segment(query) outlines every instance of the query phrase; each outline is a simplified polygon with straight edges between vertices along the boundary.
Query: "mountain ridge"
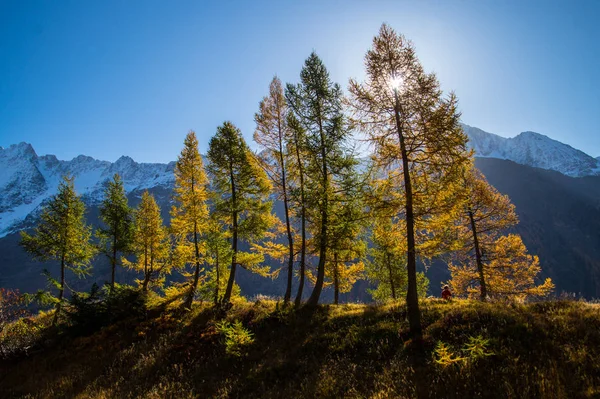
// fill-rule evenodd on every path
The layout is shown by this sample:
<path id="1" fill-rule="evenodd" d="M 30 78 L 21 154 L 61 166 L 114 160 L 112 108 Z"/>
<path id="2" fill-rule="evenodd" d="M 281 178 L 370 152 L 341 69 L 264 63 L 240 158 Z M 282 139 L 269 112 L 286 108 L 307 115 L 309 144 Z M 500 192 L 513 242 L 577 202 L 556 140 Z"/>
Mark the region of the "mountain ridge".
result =
<path id="1" fill-rule="evenodd" d="M 174 182 L 173 173 L 175 162 L 163 163 L 139 163 L 126 155 L 121 156 L 114 162 L 99 160 L 82 154 L 70 160 L 59 160 L 56 156 L 51 154 L 39 156 L 30 143 L 21 142 L 5 148 L 0 147 L 0 238 L 29 226 L 24 222 L 30 215 L 35 216 L 44 202 L 54 195 L 63 175 L 67 174 L 75 176 L 75 188 L 88 204 L 95 204 L 101 200 L 104 187 L 107 181 L 117 172 L 121 175 L 127 193 L 154 187 L 171 188 Z M 539 133 L 526 131 L 512 138 L 505 138 L 462 123 L 463 128 L 469 139 L 469 147 L 473 149 L 476 157 L 505 159 L 524 165 L 555 171 L 571 177 L 600 176 L 600 157 L 594 158 L 566 144 L 559 142 Z"/>
<path id="2" fill-rule="evenodd" d="M 510 160 L 520 164 L 550 170 L 554 170 L 568 176 L 575 177 L 593 176 L 600 175 L 600 157 L 595 158 L 567 144 L 560 142 L 540 133 L 529 131 L 522 132 L 514 137 L 506 138 L 462 123 L 463 129 L 469 138 L 468 146 L 474 150 L 477 157 L 488 158 L 494 158 Z"/>

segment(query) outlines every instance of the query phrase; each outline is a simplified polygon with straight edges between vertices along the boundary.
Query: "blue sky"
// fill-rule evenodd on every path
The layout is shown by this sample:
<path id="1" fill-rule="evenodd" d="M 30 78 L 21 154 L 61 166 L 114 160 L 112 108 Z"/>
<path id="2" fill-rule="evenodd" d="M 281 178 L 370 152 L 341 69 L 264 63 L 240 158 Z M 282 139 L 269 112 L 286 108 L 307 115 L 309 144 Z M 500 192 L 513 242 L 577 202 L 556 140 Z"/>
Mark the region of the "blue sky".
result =
<path id="1" fill-rule="evenodd" d="M 508 138 L 528 129 L 544 134 L 599 157 L 600 151 L 600 1 L 510 1 L 506 0 L 392 1 L 188 1 L 130 0 L 126 1 L 64 0 L 48 1 L 0 0 L 0 147 L 26 140 L 41 154 L 53 153 L 61 159 L 70 159 L 81 153 L 112 162 L 124 153 L 142 162 L 166 162 L 176 159 L 188 129 L 196 130 L 203 153 L 217 126 L 227 119 L 238 125 L 250 142 L 254 128 L 253 116 L 275 73 L 285 82 L 296 82 L 304 60 L 313 49 L 322 57 L 334 80 L 346 87 L 349 77 L 363 77 L 363 56 L 382 22 L 386 22 L 413 41 L 426 70 L 436 72 L 444 90 L 454 90 L 458 95 L 464 122 Z"/>

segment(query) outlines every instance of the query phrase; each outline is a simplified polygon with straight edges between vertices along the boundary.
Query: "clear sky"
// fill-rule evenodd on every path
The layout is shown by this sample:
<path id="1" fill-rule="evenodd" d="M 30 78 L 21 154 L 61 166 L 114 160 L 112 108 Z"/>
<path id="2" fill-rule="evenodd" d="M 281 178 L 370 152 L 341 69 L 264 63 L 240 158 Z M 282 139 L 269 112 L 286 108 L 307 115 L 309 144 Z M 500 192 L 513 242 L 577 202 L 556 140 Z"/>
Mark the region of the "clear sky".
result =
<path id="1" fill-rule="evenodd" d="M 322 57 L 334 80 L 346 87 L 349 77 L 363 77 L 363 56 L 383 21 L 412 40 L 427 71 L 436 72 L 444 90 L 456 91 L 465 123 L 509 138 L 527 129 L 542 133 L 598 157 L 600 151 L 600 1 L 447 0 L 443 1 L 262 1 L 70 0 L 0 0 L 0 147 L 23 141 L 31 143 L 39 154 L 54 154 L 68 160 L 81 153 L 112 162 L 124 154 L 142 162 L 167 162 L 176 159 L 188 130 L 196 130 L 203 153 L 216 127 L 227 119 L 238 125 L 250 142 L 254 128 L 253 116 L 275 73 L 285 82 L 297 82 L 303 62 L 313 49 Z"/>

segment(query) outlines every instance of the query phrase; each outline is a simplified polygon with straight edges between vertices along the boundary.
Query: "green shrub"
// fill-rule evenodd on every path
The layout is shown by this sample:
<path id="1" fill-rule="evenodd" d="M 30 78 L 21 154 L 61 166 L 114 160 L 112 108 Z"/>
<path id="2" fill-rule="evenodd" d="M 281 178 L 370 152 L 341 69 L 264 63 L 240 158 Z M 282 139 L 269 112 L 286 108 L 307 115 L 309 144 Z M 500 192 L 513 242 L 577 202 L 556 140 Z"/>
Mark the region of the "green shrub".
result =
<path id="1" fill-rule="evenodd" d="M 89 334 L 109 324 L 130 318 L 140 318 L 145 316 L 147 310 L 145 294 L 138 289 L 130 286 L 115 284 L 112 294 L 110 293 L 108 285 L 101 289 L 94 283 L 89 293 L 74 293 L 65 310 L 71 329 L 78 334 Z"/>
<path id="2" fill-rule="evenodd" d="M 224 336 L 225 350 L 228 355 L 238 357 L 244 355 L 246 348 L 254 342 L 253 334 L 242 325 L 241 321 L 237 320 L 232 323 L 225 320 L 217 323 L 216 327 L 218 332 Z"/>

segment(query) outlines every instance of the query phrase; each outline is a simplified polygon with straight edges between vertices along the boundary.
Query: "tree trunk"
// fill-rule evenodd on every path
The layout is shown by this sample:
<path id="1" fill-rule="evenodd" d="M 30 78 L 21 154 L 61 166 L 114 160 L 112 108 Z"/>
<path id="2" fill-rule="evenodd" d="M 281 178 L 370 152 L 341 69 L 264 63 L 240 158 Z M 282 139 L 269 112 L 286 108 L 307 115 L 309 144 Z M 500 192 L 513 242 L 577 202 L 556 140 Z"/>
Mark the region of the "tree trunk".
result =
<path id="1" fill-rule="evenodd" d="M 238 235 L 237 220 L 238 214 L 237 210 L 236 193 L 236 188 L 233 173 L 233 167 L 234 166 L 230 165 L 230 174 L 232 194 L 232 204 L 233 208 L 232 217 L 233 230 L 232 241 L 232 257 L 231 268 L 227 286 L 225 294 L 223 298 L 223 303 L 226 304 L 230 302 L 233 286 L 235 279 L 238 245 Z"/>
<path id="2" fill-rule="evenodd" d="M 193 302 L 193 301 L 197 288 L 199 279 L 200 265 L 200 259 L 198 238 L 197 221 L 194 221 L 194 235 L 195 257 L 195 266 L 194 279 L 186 300 L 185 307 L 190 310 Z"/>
<path id="3" fill-rule="evenodd" d="M 317 306 L 323 286 L 325 270 L 325 265 L 327 249 L 327 235 L 328 213 L 328 189 L 329 185 L 327 161 L 324 133 L 321 120 L 319 120 L 319 126 L 321 146 L 321 151 L 323 174 L 323 199 L 321 211 L 321 226 L 319 252 L 319 261 L 317 269 L 317 277 L 313 291 L 307 303 L 308 306 Z"/>
<path id="4" fill-rule="evenodd" d="M 147 244 L 144 250 L 144 279 L 142 287 L 142 289 L 145 293 L 147 290 L 149 280 L 148 265 L 148 251 Z"/>
<path id="5" fill-rule="evenodd" d="M 216 305 L 218 304 L 219 290 L 220 279 L 219 262 L 219 252 L 218 243 L 216 246 L 216 283 L 214 300 L 214 304 Z"/>
<path id="6" fill-rule="evenodd" d="M 52 326 L 56 326 L 58 322 L 59 317 L 61 310 L 64 296 L 65 274 L 65 256 L 64 251 L 61 257 L 61 276 L 59 294 L 54 317 L 52 322 Z"/>
<path id="7" fill-rule="evenodd" d="M 338 265 L 338 261 L 337 253 L 334 252 L 334 304 L 337 305 L 339 304 L 339 284 Z"/>
<path id="8" fill-rule="evenodd" d="M 487 295 L 487 288 L 483 270 L 483 265 L 481 252 L 478 239 L 477 230 L 473 214 L 471 210 L 469 210 L 468 213 L 471 225 L 473 236 L 475 250 L 477 269 L 478 269 L 480 285 L 480 301 L 486 301 Z"/>
<path id="9" fill-rule="evenodd" d="M 299 171 L 300 183 L 301 207 L 301 249 L 299 277 L 299 284 L 297 294 L 295 300 L 295 307 L 299 307 L 301 303 L 305 279 L 306 243 L 306 220 L 304 188 L 303 170 L 299 148 L 299 141 L 296 136 L 295 141 L 296 153 Z"/>
<path id="10" fill-rule="evenodd" d="M 112 295 L 114 290 L 115 279 L 116 267 L 117 245 L 117 238 L 116 229 L 115 232 L 113 236 L 113 255 L 111 261 L 111 278 L 110 295 Z"/>
<path id="11" fill-rule="evenodd" d="M 396 300 L 396 295 L 394 282 L 392 268 L 390 259 L 390 255 L 388 252 L 386 255 L 388 271 L 389 273 L 390 284 L 392 296 L 393 299 Z"/>
<path id="12" fill-rule="evenodd" d="M 281 116 L 278 114 L 279 142 L 279 149 L 280 161 L 282 172 L 282 180 L 283 198 L 286 222 L 286 226 L 288 242 L 289 252 L 287 280 L 287 285 L 284 297 L 284 302 L 286 305 L 290 301 L 292 290 L 293 269 L 294 261 L 294 253 L 293 240 L 290 221 L 288 204 L 286 174 L 283 153 L 283 141 L 281 123 Z"/>
<path id="13" fill-rule="evenodd" d="M 407 301 L 407 311 L 409 323 L 410 334 L 413 339 L 420 341 L 422 338 L 422 329 L 420 319 L 420 312 L 418 299 L 416 271 L 415 230 L 415 225 L 413 205 L 413 197 L 409 165 L 405 140 L 402 130 L 402 126 L 400 118 L 399 100 L 396 92 L 396 100 L 395 115 L 397 131 L 401 151 L 405 189 L 405 202 L 406 222 L 407 244 L 407 265 L 408 285 L 406 303 Z"/>

